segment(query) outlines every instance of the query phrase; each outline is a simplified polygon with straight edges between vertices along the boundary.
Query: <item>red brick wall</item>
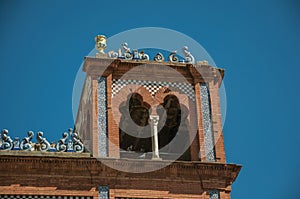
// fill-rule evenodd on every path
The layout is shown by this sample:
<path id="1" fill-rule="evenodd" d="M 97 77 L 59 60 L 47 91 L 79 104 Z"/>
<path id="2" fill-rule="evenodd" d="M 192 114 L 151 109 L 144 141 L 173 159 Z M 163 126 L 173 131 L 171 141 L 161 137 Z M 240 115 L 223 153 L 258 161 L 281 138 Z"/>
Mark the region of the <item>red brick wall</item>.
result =
<path id="1" fill-rule="evenodd" d="M 60 190 L 55 187 L 48 187 L 22 186 L 19 184 L 14 184 L 9 186 L 0 186 L 1 190 L 0 191 L 0 195 L 4 195 L 35 196 L 67 196 L 75 196 L 80 198 L 83 197 L 90 197 L 95 199 L 99 199 L 99 193 L 96 187 L 94 187 L 89 190 L 84 191 L 72 190 Z M 143 190 L 134 188 L 135 189 L 125 188 L 127 189 L 114 188 L 109 190 L 110 199 L 121 198 L 134 198 L 143 199 L 147 198 L 156 199 L 200 199 L 210 199 L 208 192 L 204 192 L 197 194 L 191 194 L 173 193 L 169 191 L 165 191 L 151 190 L 151 187 Z M 191 187 L 185 187 L 184 184 L 179 184 L 178 187 L 173 187 L 178 192 L 184 188 L 193 189 L 197 189 L 198 187 L 189 186 Z M 221 199 L 230 199 L 230 193 L 225 193 L 227 192 L 223 191 L 219 193 Z"/>
<path id="2" fill-rule="evenodd" d="M 42 186 L 43 187 L 33 186 L 22 186 L 19 184 L 13 184 L 9 186 L 0 186 L 0 194 L 3 195 L 29 195 L 36 196 L 34 195 L 43 196 L 79 196 L 77 197 L 88 196 L 93 197 L 96 199 L 98 199 L 98 191 L 94 188 L 85 191 L 79 190 L 61 190 L 56 187 Z"/>
<path id="3" fill-rule="evenodd" d="M 129 173 L 118 171 L 109 167 L 93 158 L 89 158 L 85 155 L 65 153 L 60 153 L 56 154 L 52 157 L 45 157 L 45 153 L 34 153 L 34 156 L 29 156 L 31 152 L 25 152 L 21 151 L 17 152 L 12 151 L 0 156 L 0 194 L 26 194 L 31 195 L 37 193 L 40 195 L 68 195 L 97 196 L 97 186 L 109 186 L 112 199 L 114 196 L 123 197 L 147 197 L 184 198 L 207 198 L 207 191 L 216 189 L 227 193 L 228 197 L 231 190 L 231 185 L 240 171 L 240 166 L 227 164 L 215 163 L 185 162 L 175 162 L 166 167 L 152 172 L 142 173 Z M 108 161 L 114 164 L 120 164 L 124 168 L 129 167 L 137 160 L 127 160 L 107 159 L 103 162 Z M 153 161 L 148 160 L 138 162 L 138 166 L 145 167 L 153 166 Z M 156 164 L 163 164 L 158 161 Z"/>
<path id="4" fill-rule="evenodd" d="M 202 161 L 206 161 L 206 157 L 204 141 L 204 129 L 203 125 L 202 110 L 200 94 L 200 83 L 196 83 L 194 87 L 195 88 L 196 100 L 197 110 L 196 108 L 197 114 L 198 124 L 197 128 L 198 127 L 197 131 L 198 133 L 198 146 L 200 147 L 199 152 L 200 160 Z"/>

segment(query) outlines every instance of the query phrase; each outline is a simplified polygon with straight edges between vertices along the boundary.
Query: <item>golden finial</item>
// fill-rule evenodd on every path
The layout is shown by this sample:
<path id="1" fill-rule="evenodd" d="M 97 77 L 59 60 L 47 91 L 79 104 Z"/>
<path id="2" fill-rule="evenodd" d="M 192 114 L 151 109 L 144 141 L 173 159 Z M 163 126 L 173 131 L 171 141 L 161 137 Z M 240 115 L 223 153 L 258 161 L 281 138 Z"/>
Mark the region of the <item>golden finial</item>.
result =
<path id="1" fill-rule="evenodd" d="M 95 48 L 100 52 L 96 54 L 97 57 L 97 54 L 105 54 L 104 49 L 107 47 L 106 42 L 106 36 L 102 35 L 98 35 L 95 37 L 95 41 L 96 45 L 95 43 Z"/>

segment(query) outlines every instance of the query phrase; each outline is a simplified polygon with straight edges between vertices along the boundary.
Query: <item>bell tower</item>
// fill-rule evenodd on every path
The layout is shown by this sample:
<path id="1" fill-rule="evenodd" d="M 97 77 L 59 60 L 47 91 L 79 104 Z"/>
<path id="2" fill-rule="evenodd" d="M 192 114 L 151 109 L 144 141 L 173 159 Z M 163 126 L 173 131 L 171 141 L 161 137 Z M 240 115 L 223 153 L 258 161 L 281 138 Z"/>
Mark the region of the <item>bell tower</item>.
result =
<path id="1" fill-rule="evenodd" d="M 106 55 L 103 50 L 106 46 L 106 36 L 97 36 L 95 39 L 98 52 L 95 57 L 85 57 L 83 68 L 86 75 L 75 126 L 88 151 L 101 162 L 112 161 L 118 162 L 123 160 L 140 163 L 145 168 L 146 162 L 152 165 L 166 163 L 169 167 L 180 162 L 185 165 L 191 166 L 195 163 L 210 167 L 216 165 L 231 165 L 226 163 L 220 106 L 219 88 L 224 76 L 224 70 L 210 66 L 205 60 L 196 62 L 187 47 L 183 47 L 183 57 L 178 56 L 174 51 L 168 55 L 158 52 L 153 59 L 142 50 L 130 50 L 127 43 L 121 44 L 122 48 L 115 52 L 111 51 Z M 197 198 L 230 198 L 231 185 L 237 176 L 241 167 L 236 165 L 232 167 L 233 177 L 229 181 L 217 171 L 211 171 L 210 175 L 200 174 L 199 190 L 192 190 L 190 194 Z M 176 198 L 171 194 L 166 194 L 164 198 Z M 121 198 L 135 198 L 133 193 L 129 193 L 128 197 Z M 151 198 L 151 195 L 143 195 L 139 198 Z M 177 169 L 178 175 L 187 171 Z M 190 195 L 182 189 L 182 194 Z M 138 185 L 134 192 L 139 193 Z M 153 172 L 153 170 L 142 170 L 148 172 Z M 190 183 L 184 180 L 180 183 Z M 125 172 L 131 173 L 131 169 Z"/>
<path id="2" fill-rule="evenodd" d="M 74 130 L 69 128 L 69 133 L 64 132 L 60 141 L 49 143 L 42 132 L 37 132 L 36 142 L 32 141 L 34 132 L 29 131 L 27 136 L 22 139 L 11 139 L 7 130 L 2 130 L 0 142 L 0 172 L 0 194 L 0 198 L 57 198 L 72 199 L 77 198 L 88 199 L 230 199 L 231 187 L 240 172 L 241 166 L 236 164 L 227 163 L 225 155 L 220 106 L 219 88 L 223 80 L 224 70 L 211 66 L 205 61 L 196 61 L 186 45 L 182 49 L 182 56 L 178 55 L 176 51 L 161 51 L 161 49 L 130 49 L 128 43 L 123 42 L 117 52 L 111 51 L 105 54 L 106 44 L 106 36 L 100 35 L 95 38 L 97 53 L 93 56 L 85 57 L 82 69 L 86 75 L 80 101 Z"/>

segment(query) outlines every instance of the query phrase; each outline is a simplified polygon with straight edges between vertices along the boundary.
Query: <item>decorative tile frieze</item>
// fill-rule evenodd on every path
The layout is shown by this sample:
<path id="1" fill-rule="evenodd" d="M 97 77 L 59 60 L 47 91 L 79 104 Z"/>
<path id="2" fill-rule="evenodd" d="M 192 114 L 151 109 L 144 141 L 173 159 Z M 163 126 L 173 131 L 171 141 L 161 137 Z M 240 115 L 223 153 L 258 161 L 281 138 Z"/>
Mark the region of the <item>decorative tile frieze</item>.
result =
<path id="1" fill-rule="evenodd" d="M 206 160 L 210 162 L 215 162 L 216 158 L 215 157 L 214 140 L 213 131 L 213 127 L 212 123 L 210 97 L 208 85 L 205 83 L 201 83 L 200 86 L 200 96 L 201 100 L 202 114 L 204 130 L 204 140 L 205 150 Z"/>
<path id="2" fill-rule="evenodd" d="M 107 186 L 101 186 L 98 188 L 99 192 L 99 197 L 97 198 L 102 199 L 109 199 L 109 187 Z"/>
<path id="3" fill-rule="evenodd" d="M 181 90 L 179 91 L 185 94 L 193 101 L 195 101 L 195 97 L 194 88 L 191 84 L 187 83 L 170 82 L 158 81 L 135 80 L 123 79 L 113 79 L 112 90 L 112 97 L 113 97 L 124 87 L 129 84 L 138 85 L 145 87 L 153 97 L 162 87 L 169 87 L 170 89 L 171 90 L 175 88 Z"/>
<path id="4" fill-rule="evenodd" d="M 108 148 L 107 129 L 107 90 L 106 92 L 107 85 L 106 78 L 104 77 L 98 77 L 98 156 L 101 157 L 107 157 L 108 153 Z"/>
<path id="5" fill-rule="evenodd" d="M 213 190 L 209 191 L 209 193 L 210 199 L 220 199 L 220 194 L 218 190 Z"/>

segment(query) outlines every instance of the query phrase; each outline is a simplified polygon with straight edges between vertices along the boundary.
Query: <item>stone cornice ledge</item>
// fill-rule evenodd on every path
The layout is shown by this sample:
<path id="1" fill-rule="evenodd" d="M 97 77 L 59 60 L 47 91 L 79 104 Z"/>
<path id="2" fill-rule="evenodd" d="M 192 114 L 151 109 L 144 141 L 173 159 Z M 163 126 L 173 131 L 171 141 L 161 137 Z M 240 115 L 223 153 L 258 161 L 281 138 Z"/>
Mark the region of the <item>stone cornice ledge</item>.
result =
<path id="1" fill-rule="evenodd" d="M 168 162 L 168 161 L 141 160 L 131 159 L 121 159 L 107 158 L 98 160 L 87 155 L 74 157 L 77 155 L 74 155 L 69 157 L 61 155 L 55 156 L 46 156 L 34 154 L 30 155 L 15 155 L 1 154 L 0 152 L 0 181 L 9 179 L 10 178 L 21 177 L 24 179 L 28 178 L 32 179 L 35 175 L 38 178 L 54 178 L 62 176 L 67 172 L 69 178 L 74 178 L 78 177 L 83 178 L 89 178 L 92 174 L 94 179 L 102 180 L 100 179 L 116 179 L 125 180 L 127 179 L 163 181 L 182 181 L 199 183 L 201 181 L 203 184 L 203 188 L 208 189 L 212 186 L 211 182 L 216 181 L 220 184 L 220 188 L 225 188 L 231 185 L 235 180 L 242 166 L 236 164 L 216 163 L 193 161 L 189 162 L 183 161 Z M 129 167 L 136 166 L 136 168 L 151 167 L 166 167 L 151 172 L 143 173 L 129 173 L 118 171 L 107 166 L 111 164 L 115 167 L 120 166 L 124 168 Z"/>
<path id="2" fill-rule="evenodd" d="M 194 83 L 203 82 L 203 81 L 207 82 L 213 79 L 217 82 L 221 82 L 224 76 L 224 69 L 218 68 L 205 64 L 198 63 L 196 64 L 179 63 L 163 62 L 147 61 L 143 61 L 125 60 L 121 59 L 103 58 L 85 57 L 83 67 L 83 71 L 87 72 L 87 74 L 92 75 L 96 75 L 103 74 L 101 75 L 106 76 L 120 69 L 117 68 L 127 67 L 131 68 L 142 65 L 147 65 L 155 67 L 168 66 L 175 69 L 188 71 L 189 75 L 194 79 Z"/>

